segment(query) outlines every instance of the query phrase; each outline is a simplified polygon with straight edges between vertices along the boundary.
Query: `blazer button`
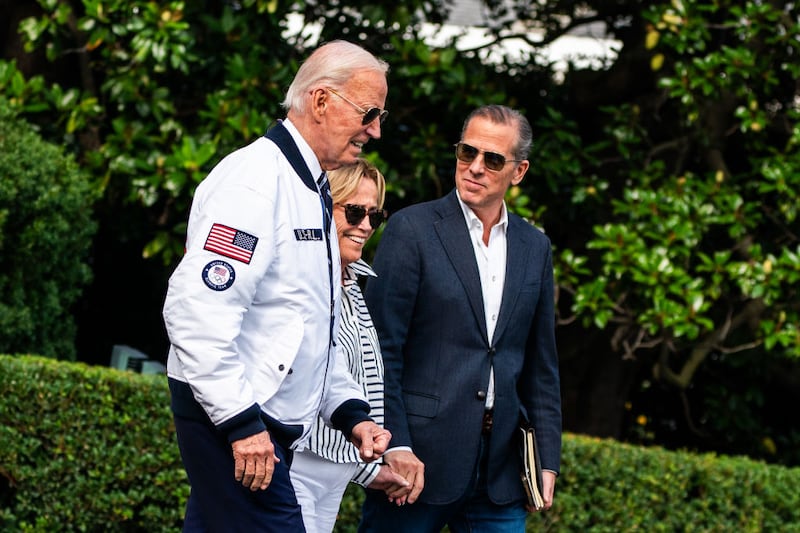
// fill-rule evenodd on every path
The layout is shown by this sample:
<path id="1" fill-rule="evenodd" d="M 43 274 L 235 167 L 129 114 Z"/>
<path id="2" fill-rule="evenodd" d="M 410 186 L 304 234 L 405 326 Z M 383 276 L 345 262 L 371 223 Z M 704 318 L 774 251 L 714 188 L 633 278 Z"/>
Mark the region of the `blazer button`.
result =
<path id="1" fill-rule="evenodd" d="M 485 401 L 486 397 L 486 391 L 478 391 L 476 395 L 477 399 L 480 400 Z"/>
<path id="2" fill-rule="evenodd" d="M 280 370 L 278 371 L 283 371 L 285 367 L 283 364 L 280 364 L 278 368 Z"/>

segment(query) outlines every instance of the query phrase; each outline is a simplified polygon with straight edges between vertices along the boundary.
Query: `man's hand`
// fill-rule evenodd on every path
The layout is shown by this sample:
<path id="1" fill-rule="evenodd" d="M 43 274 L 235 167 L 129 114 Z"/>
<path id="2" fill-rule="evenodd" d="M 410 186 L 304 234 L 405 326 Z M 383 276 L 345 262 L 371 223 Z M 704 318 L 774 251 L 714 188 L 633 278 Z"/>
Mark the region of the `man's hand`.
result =
<path id="1" fill-rule="evenodd" d="M 539 511 L 539 512 L 550 509 L 553 503 L 556 480 L 556 473 L 546 470 L 542 472 L 542 494 L 544 502 L 544 508 Z M 536 509 L 531 506 L 526 505 L 526 510 L 532 513 L 537 512 Z"/>
<path id="2" fill-rule="evenodd" d="M 391 439 L 391 433 L 387 430 L 380 427 L 372 421 L 363 421 L 354 426 L 351 435 L 351 442 L 359 448 L 359 452 L 362 460 L 366 462 L 371 462 L 380 457 L 386 449 Z"/>
<path id="3" fill-rule="evenodd" d="M 267 430 L 257 434 L 232 442 L 232 448 L 235 465 L 235 479 L 253 491 L 266 489 L 270 484 L 274 470 L 274 464 L 281 461 L 274 453 L 274 448 Z"/>
<path id="4" fill-rule="evenodd" d="M 407 503 L 413 504 L 418 498 L 424 487 L 424 465 L 412 452 L 404 450 L 399 450 L 388 453 L 383 460 L 391 467 L 392 471 L 400 475 L 408 481 L 410 490 L 405 494 L 401 494 L 401 491 L 397 491 L 393 494 L 388 494 L 390 501 L 394 501 L 400 505 Z"/>
<path id="5" fill-rule="evenodd" d="M 380 465 L 377 477 L 367 487 L 371 489 L 384 491 L 387 495 L 399 493 L 403 495 L 407 494 L 410 490 L 410 484 L 405 478 L 394 472 L 387 464 Z"/>

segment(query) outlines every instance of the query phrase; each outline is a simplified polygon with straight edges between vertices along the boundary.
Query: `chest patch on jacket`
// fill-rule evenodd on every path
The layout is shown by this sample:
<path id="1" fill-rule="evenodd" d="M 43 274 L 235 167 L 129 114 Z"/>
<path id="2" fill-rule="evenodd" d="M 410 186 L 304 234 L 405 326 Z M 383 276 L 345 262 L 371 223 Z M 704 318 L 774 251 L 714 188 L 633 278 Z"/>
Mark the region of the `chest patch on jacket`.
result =
<path id="1" fill-rule="evenodd" d="M 298 228 L 294 230 L 295 237 L 297 241 L 321 241 L 323 238 L 323 234 L 321 229 L 316 228 L 312 228 L 304 229 Z"/>

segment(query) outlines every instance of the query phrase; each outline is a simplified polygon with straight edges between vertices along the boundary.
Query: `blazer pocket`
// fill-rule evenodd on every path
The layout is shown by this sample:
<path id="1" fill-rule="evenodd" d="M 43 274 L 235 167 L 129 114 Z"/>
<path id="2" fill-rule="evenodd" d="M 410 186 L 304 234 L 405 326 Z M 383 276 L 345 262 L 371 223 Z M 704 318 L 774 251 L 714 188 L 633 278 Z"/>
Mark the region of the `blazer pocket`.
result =
<path id="1" fill-rule="evenodd" d="M 439 397 L 427 394 L 404 391 L 404 400 L 406 411 L 408 415 L 420 416 L 428 418 L 434 418 L 438 411 Z"/>
<path id="2" fill-rule="evenodd" d="M 519 292 L 540 292 L 541 283 L 540 279 L 526 279 L 518 288 Z"/>

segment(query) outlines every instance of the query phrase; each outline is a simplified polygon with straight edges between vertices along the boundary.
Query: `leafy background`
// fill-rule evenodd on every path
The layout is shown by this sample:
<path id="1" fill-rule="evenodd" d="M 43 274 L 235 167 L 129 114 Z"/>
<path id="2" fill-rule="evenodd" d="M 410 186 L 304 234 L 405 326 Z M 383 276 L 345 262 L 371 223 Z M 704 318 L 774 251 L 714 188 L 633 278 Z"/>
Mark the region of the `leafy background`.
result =
<path id="1" fill-rule="evenodd" d="M 224 154 L 251 141 L 283 114 L 278 104 L 300 62 L 319 41 L 344 38 L 356 41 L 390 63 L 389 117 L 380 140 L 368 144 L 368 156 L 380 165 L 389 180 L 389 211 L 446 193 L 452 187 L 453 147 L 467 112 L 484 103 L 504 103 L 524 111 L 536 130 L 529 175 L 507 198 L 510 208 L 531 220 L 551 237 L 555 252 L 565 430 L 638 443 L 742 454 L 797 466 L 798 413 L 785 407 L 797 404 L 800 379 L 797 287 L 800 270 L 797 211 L 800 174 L 798 111 L 798 8 L 794 3 L 747 0 L 478 2 L 491 44 L 458 47 L 453 39 L 432 47 L 423 32 L 446 21 L 454 6 L 448 2 L 347 2 L 76 0 L 2 0 L 0 105 L 32 125 L 40 136 L 75 158 L 92 189 L 83 196 L 98 225 L 85 260 L 94 278 L 73 305 L 75 359 L 107 365 L 113 344 L 129 344 L 161 360 L 167 345 L 160 314 L 167 278 L 182 252 L 186 216 L 194 187 Z M 604 62 L 557 69 L 543 48 L 563 35 L 600 27 L 618 44 L 616 55 Z M 515 39 L 526 40 L 531 51 L 491 62 L 484 57 Z M 9 342 L 0 351 L 46 353 L 52 348 L 41 341 Z M 290 14 L 302 17 L 302 30 L 291 38 L 285 35 Z"/>

